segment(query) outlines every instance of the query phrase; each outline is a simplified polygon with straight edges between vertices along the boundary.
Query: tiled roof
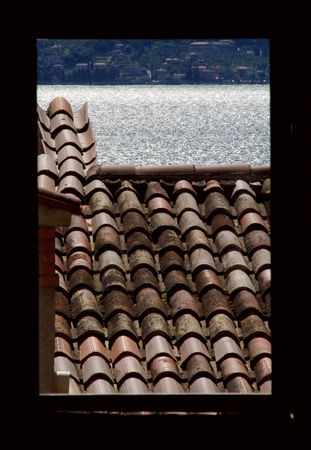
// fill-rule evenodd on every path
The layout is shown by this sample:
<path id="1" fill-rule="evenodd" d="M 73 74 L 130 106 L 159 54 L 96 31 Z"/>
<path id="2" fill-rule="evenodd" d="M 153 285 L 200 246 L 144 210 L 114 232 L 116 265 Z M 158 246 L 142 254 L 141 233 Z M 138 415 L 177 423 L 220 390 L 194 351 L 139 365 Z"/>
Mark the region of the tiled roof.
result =
<path id="1" fill-rule="evenodd" d="M 81 201 L 81 214 L 72 213 L 70 227 L 56 227 L 55 252 L 55 270 L 60 280 L 55 295 L 55 371 L 70 371 L 69 393 L 202 393 L 235 392 L 246 393 L 271 391 L 271 345 L 270 316 L 271 312 L 270 223 L 270 167 L 244 165 L 222 166 L 161 166 L 149 167 L 96 165 L 96 148 L 86 104 L 76 113 L 65 99 L 57 97 L 50 103 L 47 113 L 38 105 L 38 183 L 41 188 L 58 192 Z"/>

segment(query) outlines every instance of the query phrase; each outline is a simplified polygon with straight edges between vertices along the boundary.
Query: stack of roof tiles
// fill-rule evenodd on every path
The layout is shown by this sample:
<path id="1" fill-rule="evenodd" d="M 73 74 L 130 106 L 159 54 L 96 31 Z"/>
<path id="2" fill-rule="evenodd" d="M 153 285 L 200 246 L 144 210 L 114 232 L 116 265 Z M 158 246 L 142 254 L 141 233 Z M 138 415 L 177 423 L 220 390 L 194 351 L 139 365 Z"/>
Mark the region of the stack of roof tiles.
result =
<path id="1" fill-rule="evenodd" d="M 126 167 L 121 167 L 115 176 L 108 176 L 96 166 L 96 149 L 86 105 L 74 113 L 65 98 L 58 97 L 51 102 L 46 113 L 38 104 L 39 153 L 38 158 L 38 182 L 40 186 L 79 198 L 82 204 L 80 216 L 73 214 L 70 226 L 56 228 L 55 251 L 55 270 L 59 277 L 59 283 L 55 296 L 55 370 L 70 372 L 70 393 L 163 393 L 271 392 L 270 279 L 270 225 L 269 219 L 270 178 L 264 174 L 251 181 L 237 175 L 231 180 L 202 174 L 194 180 L 178 175 L 170 168 L 171 179 L 167 180 L 140 170 L 140 179 L 126 175 Z"/>

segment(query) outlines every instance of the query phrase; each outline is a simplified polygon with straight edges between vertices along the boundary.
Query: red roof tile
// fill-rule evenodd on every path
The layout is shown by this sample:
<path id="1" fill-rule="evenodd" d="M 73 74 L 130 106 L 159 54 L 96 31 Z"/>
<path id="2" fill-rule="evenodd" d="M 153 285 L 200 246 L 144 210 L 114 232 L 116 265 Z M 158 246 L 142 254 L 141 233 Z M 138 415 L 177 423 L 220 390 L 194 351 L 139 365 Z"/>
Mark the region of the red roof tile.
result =
<path id="1" fill-rule="evenodd" d="M 50 103 L 47 112 L 48 116 L 51 118 L 56 114 L 64 113 L 67 114 L 73 119 L 73 111 L 70 104 L 69 103 L 65 98 L 61 97 L 55 97 Z"/>
<path id="2" fill-rule="evenodd" d="M 96 147 L 86 104 L 75 114 L 66 100 L 59 98 L 51 102 L 48 114 L 38 108 L 38 140 L 43 141 L 38 159 L 38 184 L 54 191 L 57 182 L 58 194 L 40 188 L 40 202 L 51 208 L 57 203 L 72 213 L 70 225 L 60 227 L 50 235 L 51 245 L 41 248 L 48 253 L 59 280 L 55 295 L 55 359 L 58 370 L 70 369 L 70 392 L 103 394 L 118 393 L 218 393 L 223 391 L 244 393 L 271 392 L 271 332 L 268 325 L 271 297 L 271 279 L 269 210 L 264 203 L 270 196 L 269 167 L 254 168 L 249 165 L 181 166 L 159 166 L 149 167 L 96 165 Z"/>
<path id="3" fill-rule="evenodd" d="M 75 127 L 78 132 L 82 131 L 84 129 L 89 126 L 88 107 L 88 105 L 86 101 L 79 110 L 73 113 Z"/>
<path id="4" fill-rule="evenodd" d="M 81 366 L 83 374 L 83 381 L 86 388 L 92 380 L 100 378 L 101 379 L 105 379 L 113 385 L 113 380 L 110 369 L 109 365 L 105 359 L 100 356 L 96 355 L 91 355 L 83 362 Z"/>
<path id="5" fill-rule="evenodd" d="M 75 131 L 75 127 L 72 119 L 66 114 L 59 113 L 59 114 L 53 116 L 50 121 L 50 126 L 49 128 L 52 138 L 55 139 L 55 137 L 61 130 L 66 129 L 70 129 L 74 131 Z"/>
<path id="6" fill-rule="evenodd" d="M 110 360 L 110 355 L 108 350 L 101 340 L 97 338 L 99 337 L 94 336 L 90 336 L 80 343 L 79 349 L 80 351 L 80 359 L 81 365 L 89 356 L 93 355 L 97 355 L 103 357 L 109 364 Z"/>
<path id="7" fill-rule="evenodd" d="M 142 358 L 139 348 L 136 341 L 127 336 L 121 335 L 114 342 L 111 348 L 111 355 L 113 364 L 115 365 L 117 361 L 126 356 L 133 356 L 137 358 L 139 360 L 143 359 Z"/>
<path id="8" fill-rule="evenodd" d="M 160 356 L 164 356 L 169 357 L 175 360 L 176 359 L 174 354 L 173 349 L 171 344 L 167 338 L 161 335 L 155 335 L 147 342 L 145 347 L 146 355 L 147 367 L 149 368 L 151 363 L 154 358 L 158 358 Z"/>

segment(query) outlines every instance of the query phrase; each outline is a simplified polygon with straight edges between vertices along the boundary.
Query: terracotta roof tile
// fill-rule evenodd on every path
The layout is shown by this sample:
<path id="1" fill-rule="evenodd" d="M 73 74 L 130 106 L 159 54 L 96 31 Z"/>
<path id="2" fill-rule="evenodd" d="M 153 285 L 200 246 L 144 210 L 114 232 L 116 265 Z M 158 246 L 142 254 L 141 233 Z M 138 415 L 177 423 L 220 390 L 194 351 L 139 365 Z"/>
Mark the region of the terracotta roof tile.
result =
<path id="1" fill-rule="evenodd" d="M 263 183 L 261 193 L 262 195 L 267 197 L 268 198 L 270 197 L 271 189 L 271 182 L 270 178 L 266 178 Z"/>
<path id="2" fill-rule="evenodd" d="M 95 142 L 92 130 L 89 126 L 86 131 L 80 132 L 79 131 L 78 137 L 80 144 L 84 152 L 88 151 L 90 148 L 94 146 Z M 95 154 L 95 150 L 94 148 L 94 152 Z"/>
<path id="3" fill-rule="evenodd" d="M 175 185 L 174 187 L 173 196 L 177 196 L 179 197 L 183 192 L 191 194 L 195 199 L 197 196 L 196 192 L 192 185 L 186 180 L 179 180 Z M 186 197 L 181 197 L 184 198 Z"/>
<path id="4" fill-rule="evenodd" d="M 269 228 L 267 222 L 268 221 L 263 220 L 261 216 L 257 213 L 253 212 L 247 212 L 247 213 L 243 215 L 240 219 L 240 223 L 244 234 L 255 229 L 261 229 L 264 231 L 269 232 Z"/>
<path id="5" fill-rule="evenodd" d="M 105 226 L 109 226 L 113 228 L 118 232 L 118 227 L 115 220 L 110 216 L 112 215 L 105 213 L 107 212 L 99 212 L 92 217 L 92 221 L 93 239 L 96 240 L 97 238 L 97 233 L 100 228 Z"/>
<path id="6" fill-rule="evenodd" d="M 65 145 L 58 151 L 57 156 L 57 160 L 58 168 L 60 169 L 62 165 L 65 161 L 71 160 L 71 159 L 79 162 L 84 165 L 83 158 L 81 152 L 75 147 L 71 145 Z"/>
<path id="7" fill-rule="evenodd" d="M 71 175 L 73 175 L 77 177 L 82 183 L 83 185 L 85 178 L 83 164 L 75 159 L 71 158 L 64 161 L 59 170 L 59 174 L 58 185 L 60 181 L 60 180 L 66 176 Z"/>
<path id="8" fill-rule="evenodd" d="M 269 393 L 271 393 L 272 389 L 272 381 L 270 380 L 266 380 L 268 381 L 264 381 L 261 385 L 260 383 L 259 390 L 260 392 Z"/>
<path id="9" fill-rule="evenodd" d="M 147 342 L 145 346 L 147 366 L 149 368 L 151 363 L 154 358 L 161 356 L 166 356 L 171 358 L 175 360 L 176 359 L 174 354 L 173 349 L 171 344 L 167 338 L 161 335 L 155 335 Z"/>
<path id="10" fill-rule="evenodd" d="M 269 357 L 262 357 L 254 366 L 254 371 L 256 376 L 257 384 L 260 386 L 263 382 L 271 379 L 272 369 L 272 365 L 271 358 Z"/>
<path id="11" fill-rule="evenodd" d="M 120 393 L 148 393 L 150 392 L 146 383 L 141 380 L 137 378 L 126 378 L 128 379 L 124 379 L 118 389 Z"/>
<path id="12" fill-rule="evenodd" d="M 58 186 L 58 191 L 61 193 L 72 194 L 79 199 L 82 199 L 84 194 L 83 193 L 83 184 L 79 178 L 77 176 L 73 175 L 66 175 L 59 181 Z"/>
<path id="13" fill-rule="evenodd" d="M 152 236 L 153 236 L 156 241 L 161 233 L 166 230 L 172 230 L 176 232 L 178 234 L 180 234 L 180 230 L 177 224 L 170 214 L 164 213 L 155 213 L 150 217 L 151 229 Z"/>
<path id="14" fill-rule="evenodd" d="M 64 372 L 69 372 L 71 377 L 77 381 L 79 384 L 79 377 L 74 363 L 68 358 L 64 356 L 56 356 L 54 359 L 54 369 L 57 373 L 57 371 Z"/>
<path id="15" fill-rule="evenodd" d="M 77 334 L 78 342 L 81 342 L 89 336 L 96 336 L 100 339 L 104 339 L 105 337 L 105 331 L 101 321 L 98 320 L 98 318 L 91 316 L 86 315 L 82 317 L 78 320 L 76 328 L 77 328 Z"/>
<path id="16" fill-rule="evenodd" d="M 80 151 L 82 152 L 82 147 L 76 132 L 71 129 L 61 129 L 63 130 L 59 131 L 55 137 L 55 148 L 58 153 L 60 149 L 66 145 L 71 145 L 75 147 Z"/>
<path id="17" fill-rule="evenodd" d="M 162 197 L 157 196 L 157 197 L 150 198 L 152 199 L 148 202 L 148 207 L 150 211 L 149 216 L 151 216 L 156 213 L 165 213 L 170 214 L 174 218 L 175 214 L 170 204 L 167 200 Z"/>
<path id="18" fill-rule="evenodd" d="M 94 144 L 93 146 L 86 150 L 84 148 L 83 153 L 83 158 L 86 169 L 88 169 L 94 166 L 95 166 L 96 162 L 97 162 L 96 145 Z"/>
<path id="19" fill-rule="evenodd" d="M 88 270 L 91 274 L 93 273 L 92 262 L 90 255 L 88 253 L 81 251 L 75 251 L 68 257 L 67 262 L 67 277 L 69 278 L 71 274 L 71 273 L 80 268 L 84 268 Z"/>
<path id="20" fill-rule="evenodd" d="M 106 194 L 112 202 L 113 196 L 110 191 L 105 184 L 101 181 L 97 179 L 95 179 L 92 181 L 87 183 L 85 187 L 85 196 L 87 200 L 89 200 L 91 196 L 97 192 L 102 192 Z"/>
<path id="21" fill-rule="evenodd" d="M 101 278 L 102 290 L 103 294 L 106 295 L 114 290 L 116 290 L 127 293 L 127 287 L 125 274 L 118 269 L 114 268 L 113 268 L 111 269 L 106 270 L 101 274 Z"/>
<path id="22" fill-rule="evenodd" d="M 145 233 L 148 238 L 150 235 L 148 224 L 145 218 L 143 218 L 141 214 L 134 211 L 130 211 L 132 212 L 128 212 L 122 217 L 122 221 L 124 229 L 124 235 L 126 240 L 128 239 L 129 235 L 135 232 L 140 232 Z"/>
<path id="23" fill-rule="evenodd" d="M 155 274 L 156 277 L 157 275 L 157 271 L 155 265 L 155 261 L 153 256 L 150 252 L 149 250 L 143 249 L 137 249 L 129 254 L 128 256 L 128 260 L 131 274 L 132 277 L 136 271 L 141 268 L 145 268 L 149 270 Z"/>
<path id="24" fill-rule="evenodd" d="M 58 314 L 55 314 L 55 334 L 56 338 L 58 336 L 63 338 L 67 340 L 71 343 L 72 336 L 68 319 L 62 315 Z"/>
<path id="25" fill-rule="evenodd" d="M 113 380 L 111 372 L 109 365 L 105 359 L 100 356 L 96 355 L 91 355 L 81 364 L 83 375 L 83 382 L 86 387 L 92 380 L 100 378 L 101 379 L 105 379 L 113 385 Z"/>
<path id="26" fill-rule="evenodd" d="M 241 320 L 250 314 L 257 314 L 258 316 L 263 318 L 263 312 L 261 307 L 255 295 L 247 290 L 240 290 L 233 298 L 235 310 L 235 313 L 238 319 Z"/>
<path id="27" fill-rule="evenodd" d="M 79 110 L 73 113 L 75 127 L 78 132 L 81 131 L 88 126 L 89 126 L 88 107 L 88 105 L 86 101 Z"/>
<path id="28" fill-rule="evenodd" d="M 269 234 L 268 236 L 266 229 L 265 231 L 258 229 L 251 231 L 245 233 L 244 238 L 246 248 L 249 255 L 250 256 L 252 256 L 255 251 L 259 249 L 264 248 L 269 250 L 271 245 Z"/>
<path id="29" fill-rule="evenodd" d="M 202 376 L 202 377 L 195 378 L 193 382 L 189 385 L 189 388 L 190 392 L 197 393 L 203 393 L 207 394 L 218 393 L 219 389 L 215 383 L 210 379 Z"/>
<path id="30" fill-rule="evenodd" d="M 40 249 L 50 255 L 51 269 L 59 279 L 55 295 L 55 357 L 60 368 L 71 367 L 70 393 L 116 394 L 121 393 L 170 393 L 271 392 L 271 332 L 268 324 L 271 313 L 270 210 L 268 204 L 270 193 L 269 167 L 254 168 L 249 165 L 175 166 L 140 167 L 132 165 L 96 166 L 96 147 L 86 104 L 75 114 L 65 99 L 58 99 L 50 106 L 49 115 L 38 109 L 38 185 L 55 192 L 55 181 L 64 207 L 72 213 L 70 226 L 58 226 L 50 237 L 51 245 L 40 237 Z M 78 210 L 70 204 L 75 197 Z M 110 367 L 111 359 L 116 367 Z"/>
<path id="31" fill-rule="evenodd" d="M 171 309 L 171 313 L 173 317 L 174 323 L 178 317 L 183 314 L 191 314 L 199 320 L 200 320 L 202 313 L 202 309 L 201 305 L 188 290 L 179 290 L 171 296 L 169 301 Z"/>
<path id="32" fill-rule="evenodd" d="M 55 147 L 50 147 L 45 143 L 43 137 L 41 140 L 41 133 L 38 144 L 38 145 L 40 149 L 39 153 L 47 154 L 49 156 L 56 162 L 57 158 L 57 155 Z M 37 132 L 40 133 L 40 131 Z"/>
<path id="33" fill-rule="evenodd" d="M 268 268 L 257 273 L 257 279 L 259 286 L 261 292 L 263 296 L 270 290 L 271 282 L 271 270 L 272 269 Z"/>
<path id="34" fill-rule="evenodd" d="M 184 391 L 181 385 L 178 381 L 171 377 L 167 376 L 168 377 L 161 378 L 154 386 L 154 392 L 159 393 L 168 393 L 172 394 L 175 393 L 184 393 Z"/>
<path id="35" fill-rule="evenodd" d="M 154 385 L 162 378 L 168 376 L 173 378 L 180 382 L 180 376 L 175 360 L 168 356 L 159 356 L 151 360 L 150 369 L 152 376 Z"/>
<path id="36" fill-rule="evenodd" d="M 70 313 L 68 300 L 66 296 L 61 292 L 60 291 L 56 291 L 54 296 L 55 302 L 55 313 L 62 315 L 68 320 L 66 321 L 70 320 L 71 315 Z"/>
<path id="37" fill-rule="evenodd" d="M 131 211 L 134 211 L 140 213 L 144 218 L 144 211 L 137 197 L 136 193 L 132 190 L 132 186 L 124 186 L 125 181 L 121 185 L 121 190 L 119 189 L 116 193 L 116 195 L 118 199 L 118 203 L 121 216 L 121 217 L 127 213 Z"/>
<path id="38" fill-rule="evenodd" d="M 207 250 L 211 252 L 212 254 L 212 250 L 210 245 L 206 234 L 206 230 L 202 231 L 202 229 L 193 229 L 188 232 L 186 236 L 186 241 L 189 254 L 190 253 L 196 249 L 198 248 L 202 248 Z"/>
<path id="39" fill-rule="evenodd" d="M 101 304 L 104 311 L 104 315 L 105 321 L 109 321 L 114 314 L 121 313 L 127 314 L 130 318 L 134 318 L 135 316 L 132 303 L 128 296 L 125 292 L 117 290 L 113 290 L 106 294 L 101 301 Z"/>
<path id="40" fill-rule="evenodd" d="M 249 276 L 245 272 L 244 270 L 237 269 L 233 269 L 235 270 L 230 271 L 227 276 L 228 284 L 228 291 L 231 296 L 235 295 L 237 292 L 243 289 L 249 290 L 251 292 L 256 293 L 256 290 Z"/>
<path id="41" fill-rule="evenodd" d="M 54 160 L 48 155 L 44 154 L 40 154 L 37 158 L 37 165 L 38 175 L 43 174 L 44 174 L 56 181 L 58 178 L 58 172 L 57 167 Z"/>
<path id="42" fill-rule="evenodd" d="M 116 380 L 119 386 L 123 382 L 125 378 L 134 377 L 139 379 L 144 382 L 146 382 L 146 375 L 144 370 L 141 364 L 136 357 L 130 356 L 125 356 L 120 359 L 114 364 L 116 376 Z"/>
<path id="43" fill-rule="evenodd" d="M 121 258 L 119 253 L 113 250 L 104 250 L 98 257 L 99 262 L 98 266 L 100 274 L 103 272 L 113 268 L 120 270 L 121 272 L 125 272 L 124 270 L 122 258 Z"/>
<path id="44" fill-rule="evenodd" d="M 56 145 L 54 140 L 51 136 L 50 132 L 45 130 L 40 123 L 41 122 L 37 122 L 39 135 L 41 139 L 42 139 L 44 143 L 50 150 L 55 151 L 56 149 Z"/>
<path id="45" fill-rule="evenodd" d="M 169 340 L 171 339 L 171 334 L 167 322 L 164 317 L 160 314 L 156 313 L 149 313 L 143 318 L 141 322 L 142 336 L 143 342 L 146 344 L 153 336 L 157 335 L 161 335 Z"/>
<path id="46" fill-rule="evenodd" d="M 238 195 L 245 193 L 250 194 L 255 200 L 256 196 L 256 195 L 254 191 L 247 182 L 241 179 L 236 181 L 235 186 L 231 195 L 231 198 L 233 202 L 234 202 Z"/>
<path id="47" fill-rule="evenodd" d="M 159 182 L 152 181 L 148 183 L 148 185 L 145 196 L 145 203 L 148 204 L 148 203 L 152 198 L 157 197 L 161 197 L 169 201 L 169 197 L 166 191 L 164 190 Z"/>
<path id="48" fill-rule="evenodd" d="M 207 195 L 212 192 L 216 192 L 223 193 L 224 191 L 222 187 L 218 181 L 216 180 L 208 180 L 204 188 L 204 192 L 206 196 Z"/>
<path id="49" fill-rule="evenodd" d="M 244 378 L 240 376 L 236 376 L 226 382 L 226 386 L 228 390 L 228 392 L 249 393 L 253 392 L 253 390 L 249 382 Z"/>
<path id="50" fill-rule="evenodd" d="M 167 251 L 173 251 L 177 253 L 182 257 L 184 252 L 182 243 L 176 231 L 167 229 L 162 232 L 158 238 L 159 255 L 161 256 L 161 255 Z"/>
<path id="51" fill-rule="evenodd" d="M 162 277 L 165 277 L 166 273 L 170 271 L 171 270 L 181 270 L 185 272 L 184 260 L 180 254 L 173 250 L 169 250 L 164 253 L 161 254 L 159 259 Z"/>
<path id="52" fill-rule="evenodd" d="M 70 129 L 75 132 L 76 132 L 73 120 L 66 114 L 59 113 L 59 114 L 53 116 L 50 121 L 50 125 L 49 130 L 53 139 L 55 139 L 55 137 L 61 130 L 66 129 Z"/>
<path id="53" fill-rule="evenodd" d="M 243 361 L 243 355 L 240 347 L 237 343 L 236 340 L 232 339 L 233 338 L 229 336 L 225 336 L 215 341 L 213 345 L 215 353 L 215 358 L 217 362 L 218 365 L 220 365 L 224 359 L 232 357 L 239 358 Z"/>
<path id="54" fill-rule="evenodd" d="M 72 294 L 71 299 L 70 307 L 71 311 L 72 319 L 76 322 L 82 317 L 86 315 L 95 317 L 99 320 L 103 319 L 101 314 L 99 306 L 94 295 L 90 290 L 86 289 L 79 289 Z"/>
<path id="55" fill-rule="evenodd" d="M 81 385 L 74 380 L 75 379 L 70 378 L 69 381 L 69 394 L 81 394 L 83 390 L 82 388 L 81 390 Z"/>
<path id="56" fill-rule="evenodd" d="M 151 239 L 143 232 L 139 231 L 135 231 L 130 234 L 127 237 L 126 243 L 128 256 L 133 252 L 134 252 L 139 249 L 144 249 L 148 251 L 152 254 L 153 254 L 153 248 Z"/>
<path id="57" fill-rule="evenodd" d="M 219 314 L 225 314 L 234 319 L 233 313 L 228 301 L 225 296 L 220 290 L 214 288 L 207 291 L 207 292 L 202 295 L 202 302 L 204 307 L 204 311 L 205 317 L 208 322 L 214 315 Z"/>
<path id="58" fill-rule="evenodd" d="M 260 250 L 256 250 L 252 256 L 252 265 L 257 276 L 259 272 L 263 270 L 271 267 L 271 254 L 269 250 L 265 249 L 258 249 Z"/>
<path id="59" fill-rule="evenodd" d="M 228 230 L 234 232 L 235 232 L 235 228 L 233 220 L 227 214 L 221 213 L 217 213 L 212 217 L 210 221 L 214 238 L 218 232 L 224 230 Z"/>
<path id="60" fill-rule="evenodd" d="M 197 273 L 204 269 L 208 269 L 217 272 L 215 263 L 210 251 L 207 250 L 203 248 L 197 248 L 191 252 L 189 259 L 190 259 L 190 262 L 192 274 L 194 278 L 196 277 Z"/>
<path id="61" fill-rule="evenodd" d="M 215 244 L 216 244 L 219 256 L 221 256 L 226 252 L 230 250 L 236 250 L 242 252 L 243 250 L 241 243 L 241 242 L 236 235 L 232 232 L 228 230 L 223 230 L 225 231 L 220 231 L 217 235 L 215 239 Z"/>
<path id="62" fill-rule="evenodd" d="M 247 213 L 252 212 L 259 213 L 260 215 L 260 209 L 257 203 L 251 195 L 247 193 L 242 193 L 238 195 L 237 196 L 234 205 L 239 219 L 241 219 L 241 217 Z"/>
<path id="63" fill-rule="evenodd" d="M 106 225 L 108 226 L 102 226 L 97 232 L 95 241 L 95 245 L 94 254 L 97 260 L 98 260 L 100 254 L 108 250 L 111 250 L 118 253 L 121 257 L 122 253 L 122 249 L 121 246 L 120 237 L 117 231 L 113 227 Z"/>
<path id="64" fill-rule="evenodd" d="M 73 120 L 73 111 L 70 104 L 69 103 L 65 98 L 61 97 L 55 97 L 50 103 L 48 108 L 47 113 L 51 119 L 55 114 L 63 113 L 68 114 Z"/>
<path id="65" fill-rule="evenodd" d="M 86 386 L 86 390 L 88 393 L 101 394 L 108 394 L 117 393 L 111 383 L 105 379 L 97 378 L 99 379 L 94 379 L 89 382 L 87 388 Z"/>
<path id="66" fill-rule="evenodd" d="M 69 277 L 68 280 L 68 290 L 71 295 L 72 295 L 78 290 L 84 288 L 88 289 L 92 291 L 93 291 L 93 279 L 92 275 L 87 268 L 81 267 L 82 268 L 78 268 L 73 272 L 71 272 Z"/>
<path id="67" fill-rule="evenodd" d="M 236 250 L 231 250 L 221 256 L 221 260 L 224 270 L 225 274 L 227 274 L 231 271 L 237 269 L 247 272 L 249 272 L 249 269 L 243 256 L 241 252 Z"/>
<path id="68" fill-rule="evenodd" d="M 200 323 L 193 315 L 185 313 L 181 315 L 176 319 L 176 345 L 180 346 L 184 342 L 186 338 L 191 337 L 196 337 L 205 343 L 205 337 Z"/>
<path id="69" fill-rule="evenodd" d="M 139 360 L 143 359 L 142 358 L 141 353 L 136 341 L 127 336 L 121 335 L 116 339 L 112 345 L 111 350 L 111 355 L 113 364 L 115 365 L 117 361 L 126 356 L 131 356 L 135 357 Z"/>
<path id="70" fill-rule="evenodd" d="M 159 289 L 155 289 L 153 286 L 149 287 L 143 287 L 143 288 L 136 292 L 135 297 L 136 304 L 137 308 L 137 315 L 140 321 L 142 320 L 144 316 L 150 312 L 156 312 L 161 314 L 166 318 L 166 311 L 165 306 L 162 301 L 160 296 Z"/>
<path id="71" fill-rule="evenodd" d="M 241 322 L 241 326 L 244 340 L 247 342 L 251 339 L 255 337 L 264 337 L 269 339 L 270 335 L 270 333 L 264 322 L 261 318 L 256 315 L 252 314 L 251 314 L 244 318 Z"/>
<path id="72" fill-rule="evenodd" d="M 147 288 L 151 288 L 155 289 L 160 294 L 160 290 L 157 276 L 151 271 L 147 268 L 138 268 L 132 276 L 133 282 L 133 292 L 135 297 L 137 295 L 140 290 Z"/>
<path id="73" fill-rule="evenodd" d="M 254 366 L 258 361 L 260 359 L 263 357 L 271 357 L 271 342 L 267 339 L 263 337 L 255 337 L 248 342 L 248 349 L 251 361 L 251 365 Z"/>
<path id="74" fill-rule="evenodd" d="M 195 280 L 196 285 L 199 296 L 202 297 L 204 293 L 206 293 L 208 290 L 216 288 L 217 289 L 222 290 L 222 287 L 219 279 L 217 275 L 213 270 L 207 269 L 203 269 L 196 275 Z"/>
<path id="75" fill-rule="evenodd" d="M 228 201 L 224 195 L 222 193 L 218 192 L 212 192 L 207 195 L 205 202 L 205 206 L 207 222 L 210 223 L 212 217 L 213 217 L 217 214 L 225 214 L 229 216 L 229 217 L 233 217 L 232 216 L 230 205 Z"/>
<path id="76" fill-rule="evenodd" d="M 209 328 L 211 340 L 212 343 L 224 336 L 228 336 L 235 340 L 239 345 L 239 340 L 234 322 L 228 315 L 219 313 L 209 319 Z"/>
<path id="77" fill-rule="evenodd" d="M 184 272 L 185 271 L 173 269 L 166 273 L 164 277 L 164 281 L 167 294 L 169 298 L 176 292 L 180 290 L 188 290 L 191 294 L 191 289 L 189 285 L 188 280 Z"/>
<path id="78" fill-rule="evenodd" d="M 56 336 L 55 339 L 55 344 L 54 355 L 57 356 L 65 356 L 71 360 L 73 363 L 74 358 L 73 351 L 71 344 L 65 339 L 61 337 Z"/>
<path id="79" fill-rule="evenodd" d="M 51 177 L 45 174 L 42 174 L 37 177 L 37 184 L 39 189 L 43 189 L 53 191 L 55 190 L 55 180 Z"/>
<path id="80" fill-rule="evenodd" d="M 179 220 L 179 225 L 183 235 L 187 235 L 190 231 L 194 229 L 198 229 L 204 232 L 206 232 L 206 227 L 202 220 L 198 217 L 197 213 L 196 213 L 192 211 L 185 211 L 182 215 Z"/>
<path id="81" fill-rule="evenodd" d="M 133 325 L 132 319 L 126 314 L 122 312 L 118 312 L 112 316 L 109 320 L 107 325 L 108 329 L 108 336 L 110 347 L 113 343 L 120 335 L 126 335 L 137 341 L 138 339 L 136 331 Z"/>
<path id="82" fill-rule="evenodd" d="M 48 132 L 50 129 L 50 119 L 47 114 L 44 110 L 45 109 L 41 108 L 39 104 L 37 104 L 37 113 L 41 124 L 43 128 L 45 128 Z"/>
<path id="83" fill-rule="evenodd" d="M 206 343 L 197 337 L 187 337 L 180 345 L 179 352 L 180 350 L 180 362 L 182 369 L 186 368 L 189 360 L 193 355 L 203 355 L 207 360 L 211 360 L 211 357 L 207 348 Z"/>
<path id="84" fill-rule="evenodd" d="M 215 375 L 212 367 L 206 357 L 201 354 L 194 354 L 189 360 L 187 364 L 188 385 L 191 385 L 195 380 L 204 376 L 210 379 L 215 382 Z"/>
<path id="85" fill-rule="evenodd" d="M 195 198 L 192 196 L 194 195 L 187 192 L 182 192 L 184 193 L 178 194 L 175 204 L 175 208 L 177 212 L 177 216 L 179 220 L 180 218 L 184 212 L 188 211 L 192 211 L 196 213 L 199 217 L 201 216 L 200 211 Z"/>
<path id="86" fill-rule="evenodd" d="M 100 356 L 105 359 L 107 363 L 109 363 L 111 358 L 108 350 L 101 340 L 98 337 L 94 336 L 90 336 L 83 340 L 80 344 L 79 348 L 80 354 L 80 361 L 82 365 L 86 359 L 92 355 L 96 355 Z"/>
<path id="87" fill-rule="evenodd" d="M 246 380 L 249 381 L 249 377 L 247 369 L 245 365 L 241 360 L 241 359 L 234 357 L 230 357 L 225 359 L 220 363 L 220 366 L 224 382 L 227 384 L 226 382 L 228 382 L 230 378 L 231 379 L 237 376 L 240 376 L 245 377 Z"/>

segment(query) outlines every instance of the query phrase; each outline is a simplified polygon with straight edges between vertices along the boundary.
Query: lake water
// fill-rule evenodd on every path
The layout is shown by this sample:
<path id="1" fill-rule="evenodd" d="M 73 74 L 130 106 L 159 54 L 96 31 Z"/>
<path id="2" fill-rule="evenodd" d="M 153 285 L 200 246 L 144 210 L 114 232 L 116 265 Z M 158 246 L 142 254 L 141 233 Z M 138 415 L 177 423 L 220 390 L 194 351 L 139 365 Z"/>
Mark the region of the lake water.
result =
<path id="1" fill-rule="evenodd" d="M 147 85 L 113 86 L 42 85 L 37 87 L 37 102 L 46 110 L 50 101 L 56 96 L 65 96 L 76 112 L 87 100 L 90 120 L 96 141 L 99 164 L 132 164 L 141 165 L 182 164 L 249 163 L 253 165 L 270 163 L 270 85 L 161 85 L 151 86 Z"/>

